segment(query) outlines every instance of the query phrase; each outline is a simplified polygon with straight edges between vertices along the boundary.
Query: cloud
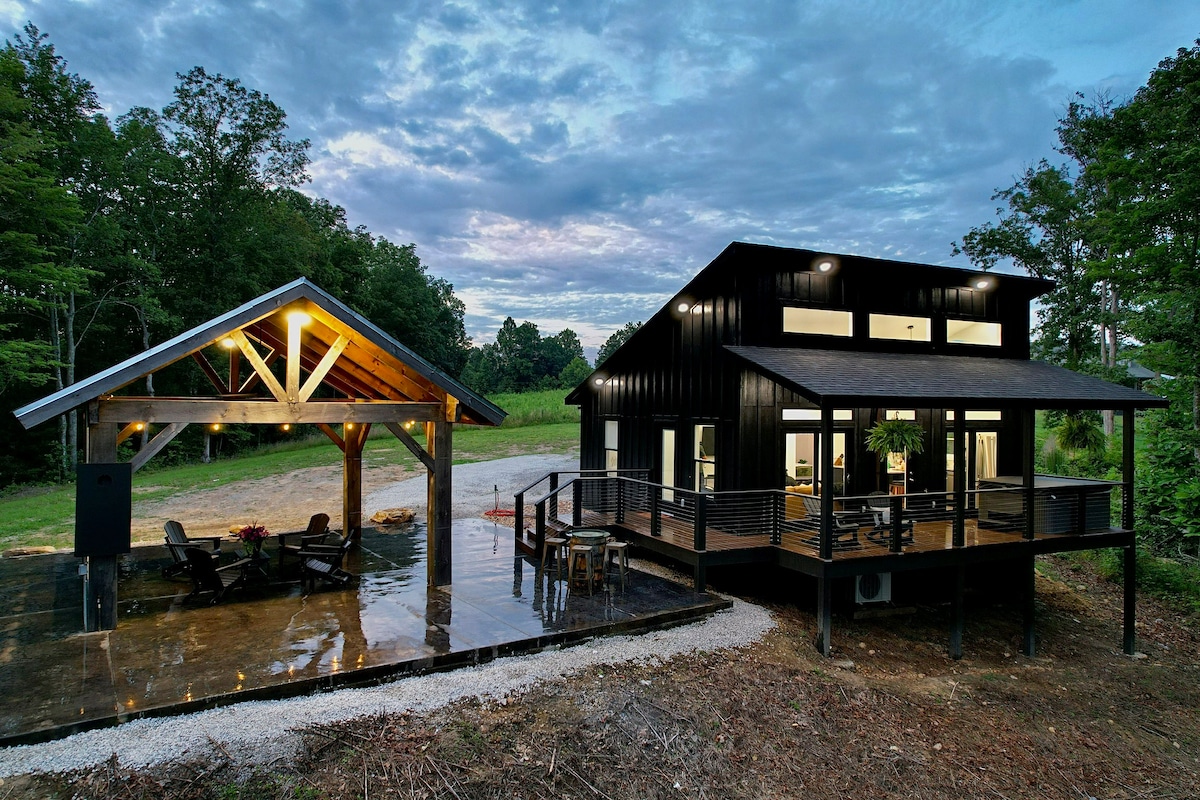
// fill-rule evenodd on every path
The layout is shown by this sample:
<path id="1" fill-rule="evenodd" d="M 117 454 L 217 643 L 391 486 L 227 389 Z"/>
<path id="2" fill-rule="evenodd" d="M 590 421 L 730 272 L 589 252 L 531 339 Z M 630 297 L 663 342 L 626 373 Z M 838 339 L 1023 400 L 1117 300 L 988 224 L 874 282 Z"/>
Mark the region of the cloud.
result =
<path id="1" fill-rule="evenodd" d="M 1133 88 L 1172 47 L 1161 44 L 1200 21 L 1200 12 L 1185 2 L 1167 3 L 1153 16 L 1107 1 L 1100 19 L 1072 3 L 1051 8 L 1024 0 L 996 8 L 958 0 L 922 4 L 810 2 L 722 3 L 690 0 L 431 4 L 382 0 L 193 3 L 114 0 L 91 4 L 52 0 L 29 7 L 0 0 L 0 16 L 27 10 L 113 111 L 168 102 L 175 75 L 198 63 L 264 91 L 286 110 L 294 137 L 312 140 L 312 191 L 346 207 L 350 220 L 399 243 L 413 242 L 430 271 L 451 281 L 468 306 L 469 333 L 488 341 L 505 316 L 534 321 L 547 333 L 568 325 L 593 347 L 626 321 L 647 318 L 673 291 L 735 239 L 947 264 L 952 241 L 993 215 L 992 193 L 1040 157 L 1053 157 L 1054 124 L 1071 92 L 1099 85 Z"/>

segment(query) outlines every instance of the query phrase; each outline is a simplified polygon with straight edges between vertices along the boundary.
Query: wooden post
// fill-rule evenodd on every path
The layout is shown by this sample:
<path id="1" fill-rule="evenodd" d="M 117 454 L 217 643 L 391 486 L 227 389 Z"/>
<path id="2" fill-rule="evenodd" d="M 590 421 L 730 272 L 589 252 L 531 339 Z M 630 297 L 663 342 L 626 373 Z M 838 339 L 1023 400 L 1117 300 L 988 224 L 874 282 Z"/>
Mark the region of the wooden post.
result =
<path id="1" fill-rule="evenodd" d="M 967 482 L 965 409 L 960 407 L 954 410 L 954 449 L 953 458 L 954 484 L 953 488 L 955 508 L 953 522 L 952 545 L 957 548 L 965 545 L 966 488 Z"/>
<path id="2" fill-rule="evenodd" d="M 832 581 L 822 572 L 817 578 L 817 603 L 816 622 L 817 626 L 816 647 L 823 656 L 831 655 L 832 601 Z"/>
<path id="3" fill-rule="evenodd" d="M 117 627 L 118 577 L 117 555 L 91 556 L 87 558 L 88 579 L 85 585 L 85 628 L 90 631 L 101 630 L 112 630 Z M 118 426 L 113 423 L 89 423 L 87 441 L 87 463 L 115 463 L 117 459 L 117 446 Z"/>
<path id="4" fill-rule="evenodd" d="M 444 586 L 452 583 L 452 555 L 451 551 L 452 533 L 452 423 L 441 420 L 426 423 L 427 448 L 433 458 L 433 468 L 428 475 L 428 525 L 427 538 L 428 582 L 430 586 Z"/>
<path id="5" fill-rule="evenodd" d="M 1122 528 L 1133 531 L 1135 525 L 1134 506 L 1134 464 L 1135 412 L 1133 408 L 1126 407 L 1122 412 L 1123 434 L 1122 478 L 1124 483 L 1122 491 Z M 1133 543 L 1124 548 L 1123 561 L 1123 593 L 1123 649 L 1126 654 L 1133 655 L 1136 651 L 1136 535 Z"/>
<path id="6" fill-rule="evenodd" d="M 821 517 L 819 523 L 819 557 L 825 561 L 832 560 L 833 542 L 833 515 L 834 507 L 833 484 L 833 410 L 822 406 L 820 425 L 820 443 L 819 484 Z M 819 488 L 814 483 L 814 489 Z"/>
<path id="7" fill-rule="evenodd" d="M 1036 577 L 1034 556 L 1030 556 L 1027 560 L 1027 566 L 1023 596 L 1023 654 L 1029 657 L 1033 657 L 1035 653 L 1035 585 Z"/>
<path id="8" fill-rule="evenodd" d="M 949 654 L 952 659 L 957 660 L 962 658 L 962 641 L 965 615 L 964 604 L 965 578 L 966 566 L 960 563 L 955 569 L 955 579 L 953 599 Z"/>
<path id="9" fill-rule="evenodd" d="M 343 434 L 344 447 L 343 452 L 343 535 L 357 541 L 361 539 L 362 505 L 362 452 L 369 426 L 345 427 Z"/>

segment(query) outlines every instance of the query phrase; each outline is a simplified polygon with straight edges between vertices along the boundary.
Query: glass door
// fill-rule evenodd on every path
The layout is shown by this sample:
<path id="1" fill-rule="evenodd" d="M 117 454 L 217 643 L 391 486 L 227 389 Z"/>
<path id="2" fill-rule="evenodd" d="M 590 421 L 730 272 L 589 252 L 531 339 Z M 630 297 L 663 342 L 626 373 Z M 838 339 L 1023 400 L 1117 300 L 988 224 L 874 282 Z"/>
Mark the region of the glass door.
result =
<path id="1" fill-rule="evenodd" d="M 821 435 L 817 432 L 786 432 L 785 437 L 785 486 L 806 486 L 811 487 L 807 493 L 820 494 L 823 483 L 820 473 L 821 453 Z M 833 432 L 833 447 L 834 457 L 832 481 L 834 495 L 846 495 L 846 477 L 849 465 L 847 461 L 847 432 Z"/>
<path id="2" fill-rule="evenodd" d="M 671 428 L 663 428 L 661 438 L 660 463 L 660 472 L 659 481 L 664 487 L 661 491 L 661 499 L 670 502 L 674 502 L 674 490 L 666 487 L 675 487 L 676 473 L 676 439 L 675 430 Z"/>
<path id="3" fill-rule="evenodd" d="M 963 450 L 967 471 L 966 487 L 968 491 L 978 490 L 978 481 L 994 477 L 997 473 L 997 453 L 998 431 L 977 430 L 967 432 Z M 951 493 L 954 489 L 954 433 L 947 433 L 946 465 L 946 490 Z M 968 499 L 968 507 L 974 507 L 973 497 Z"/>

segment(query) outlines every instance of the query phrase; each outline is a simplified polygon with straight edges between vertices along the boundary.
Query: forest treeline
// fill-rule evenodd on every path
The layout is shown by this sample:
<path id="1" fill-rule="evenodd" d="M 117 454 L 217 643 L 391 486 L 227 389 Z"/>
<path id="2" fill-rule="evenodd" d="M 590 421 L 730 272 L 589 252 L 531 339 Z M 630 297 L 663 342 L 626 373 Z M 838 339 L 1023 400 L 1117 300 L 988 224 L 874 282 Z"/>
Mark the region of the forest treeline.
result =
<path id="1" fill-rule="evenodd" d="M 1055 280 L 1055 290 L 1042 298 L 1034 344 L 1036 357 L 1115 380 L 1128 380 L 1133 360 L 1157 378 L 1145 382 L 1148 390 L 1171 400 L 1169 409 L 1147 411 L 1136 472 L 1138 528 L 1142 541 L 1169 555 L 1200 556 L 1200 43 L 1162 61 L 1132 98 L 1119 102 L 1107 97 L 1071 101 L 1057 128 L 1062 163 L 1038 162 L 994 196 L 1001 202 L 997 220 L 971 229 L 955 247 L 985 269 L 1009 260 L 1031 275 Z M 1105 452 L 1106 432 L 1111 437 L 1111 415 L 1103 424 L 1084 413 L 1068 413 L 1057 421 L 1056 441 L 1043 456 L 1053 472 L 1074 468 L 1093 473 L 1116 468 L 1115 453 Z"/>
<path id="2" fill-rule="evenodd" d="M 140 107 L 108 120 L 90 82 L 71 71 L 45 35 L 30 24 L 0 50 L 0 397 L 10 410 L 107 367 L 296 278 L 307 277 L 428 360 L 483 392 L 555 388 L 586 378 L 588 369 L 578 337 L 569 330 L 544 338 L 533 323 L 506 321 L 495 344 L 473 349 L 464 327 L 464 306 L 448 282 L 429 273 L 412 244 L 398 244 L 348 223 L 344 209 L 298 190 L 308 179 L 309 141 L 289 137 L 285 112 L 265 94 L 199 67 L 177 77 L 173 101 L 160 110 Z M 66 418 L 25 433 L 7 412 L 0 416 L 0 485 L 69 478 L 80 446 L 76 425 Z M 146 393 L 187 394 L 202 390 L 199 370 L 167 368 L 146 380 Z M 263 427 L 224 432 L 220 444 L 229 452 L 277 434 Z M 188 430 L 172 448 L 200 455 L 199 432 Z"/>

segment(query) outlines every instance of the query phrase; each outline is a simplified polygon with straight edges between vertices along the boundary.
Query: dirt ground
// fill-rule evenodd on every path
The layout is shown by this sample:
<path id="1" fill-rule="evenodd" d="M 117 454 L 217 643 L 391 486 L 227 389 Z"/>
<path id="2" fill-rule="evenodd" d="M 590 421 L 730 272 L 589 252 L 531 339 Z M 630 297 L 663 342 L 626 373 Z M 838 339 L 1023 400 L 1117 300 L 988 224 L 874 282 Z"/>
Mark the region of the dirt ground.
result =
<path id="1" fill-rule="evenodd" d="M 551 675 L 530 692 L 495 703 L 466 702 L 431 713 L 388 716 L 307 731 L 307 751 L 291 762 L 265 764 L 249 776 L 224 759 L 131 773 L 116 763 L 75 776 L 10 779 L 0 790 L 3 797 L 174 798 L 487 798 L 781 798 L 810 797 L 929 798 L 1044 798 L 1048 800 L 1200 797 L 1200 637 L 1194 620 L 1184 620 L 1150 600 L 1140 600 L 1139 658 L 1120 653 L 1120 590 L 1071 560 L 1056 557 L 1042 562 L 1038 588 L 1039 654 L 1031 659 L 1019 655 L 1020 611 L 1014 606 L 970 607 L 962 661 L 946 657 L 947 608 L 921 606 L 908 616 L 863 620 L 835 617 L 833 658 L 821 658 L 813 648 L 814 619 L 811 611 L 791 605 L 774 605 L 779 627 L 760 642 L 743 650 L 696 654 L 659 663 L 596 668 L 568 682 Z"/>

